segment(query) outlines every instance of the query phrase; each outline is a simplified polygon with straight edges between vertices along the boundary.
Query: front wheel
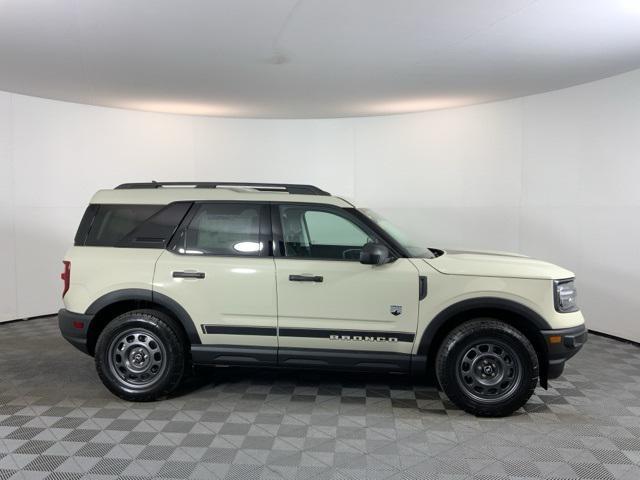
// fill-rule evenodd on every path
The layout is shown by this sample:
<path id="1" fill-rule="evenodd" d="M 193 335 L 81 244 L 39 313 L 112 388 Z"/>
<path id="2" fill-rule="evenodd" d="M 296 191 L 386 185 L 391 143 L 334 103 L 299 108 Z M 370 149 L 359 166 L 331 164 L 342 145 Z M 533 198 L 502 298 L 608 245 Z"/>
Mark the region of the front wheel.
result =
<path id="1" fill-rule="evenodd" d="M 478 319 L 466 322 L 452 330 L 443 341 L 436 357 L 436 374 L 441 387 L 454 404 L 473 415 L 492 417 L 509 415 L 526 403 L 531 396 L 538 382 L 539 369 L 537 356 L 533 347 L 527 338 L 518 330 L 502 322 L 491 319 Z"/>
<path id="2" fill-rule="evenodd" d="M 113 393 L 121 398 L 131 401 L 151 401 L 168 394 L 178 386 L 185 370 L 185 348 L 179 332 L 170 319 L 160 312 L 148 310 L 128 312 L 119 316 L 108 324 L 98 338 L 95 354 L 96 369 L 104 385 Z"/>

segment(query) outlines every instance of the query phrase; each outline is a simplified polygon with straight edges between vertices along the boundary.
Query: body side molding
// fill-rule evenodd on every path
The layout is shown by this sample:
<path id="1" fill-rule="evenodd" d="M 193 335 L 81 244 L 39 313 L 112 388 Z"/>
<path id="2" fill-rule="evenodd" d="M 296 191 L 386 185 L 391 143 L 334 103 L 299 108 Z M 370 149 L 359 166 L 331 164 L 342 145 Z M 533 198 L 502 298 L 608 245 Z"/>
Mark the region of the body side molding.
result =
<path id="1" fill-rule="evenodd" d="M 258 327 L 223 325 L 217 325 L 205 324 L 201 326 L 204 334 L 214 334 L 237 335 L 247 335 L 270 336 L 277 336 L 277 327 L 266 327 L 262 326 Z"/>
<path id="2" fill-rule="evenodd" d="M 264 347 L 250 346 L 228 345 L 191 345 L 191 354 L 193 362 L 198 365 L 261 366 L 276 366 L 277 362 L 277 347 Z"/>
<path id="3" fill-rule="evenodd" d="M 248 335 L 271 336 L 307 338 L 320 338 L 338 341 L 369 342 L 413 342 L 416 334 L 409 332 L 402 332 L 363 330 L 325 329 L 284 327 L 279 328 L 262 326 L 258 327 L 253 327 L 241 325 L 219 325 L 205 324 L 200 326 L 204 334 Z"/>
<path id="4" fill-rule="evenodd" d="M 355 371 L 410 372 L 412 354 L 407 354 L 392 352 L 362 351 L 335 349 L 313 349 L 286 347 L 278 349 L 278 365 L 284 367 L 345 370 Z"/>
<path id="5" fill-rule="evenodd" d="M 231 345 L 192 345 L 191 354 L 195 364 L 202 365 L 246 366 L 255 367 L 259 366 L 327 370 L 340 370 L 369 372 L 373 371 L 382 372 L 397 372 L 408 373 L 411 367 L 413 355 L 393 352 L 357 351 L 338 349 L 331 349 L 285 348 Z"/>
<path id="6" fill-rule="evenodd" d="M 281 337 L 323 338 L 338 341 L 360 341 L 364 342 L 371 341 L 378 341 L 382 342 L 386 341 L 395 342 L 413 342 L 415 337 L 415 333 L 407 332 L 379 331 L 375 330 L 355 330 L 333 329 L 298 328 L 288 327 L 280 327 L 277 334 Z"/>

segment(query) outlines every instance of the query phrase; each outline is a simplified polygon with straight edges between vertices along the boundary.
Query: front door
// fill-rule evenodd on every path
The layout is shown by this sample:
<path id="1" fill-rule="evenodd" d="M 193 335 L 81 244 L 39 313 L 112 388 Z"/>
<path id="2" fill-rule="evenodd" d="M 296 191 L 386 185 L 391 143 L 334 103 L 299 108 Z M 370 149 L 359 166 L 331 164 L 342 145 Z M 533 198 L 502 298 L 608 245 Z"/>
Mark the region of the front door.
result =
<path id="1" fill-rule="evenodd" d="M 170 249 L 162 253 L 156 264 L 153 287 L 155 292 L 166 295 L 182 306 L 190 316 L 198 332 L 202 345 L 192 346 L 193 357 L 198 363 L 241 364 L 275 363 L 277 352 L 277 314 L 274 258 L 269 253 L 270 233 L 269 206 L 250 203 L 211 202 L 194 204 Z"/>
<path id="2" fill-rule="evenodd" d="M 376 266 L 360 264 L 359 257 L 362 247 L 369 242 L 382 242 L 375 233 L 342 208 L 308 204 L 283 204 L 273 207 L 272 220 L 277 233 L 275 258 L 278 299 L 278 318 L 279 364 L 294 366 L 403 370 L 409 368 L 409 361 L 417 326 L 419 298 L 419 274 L 407 258 L 398 258 L 387 264 Z"/>

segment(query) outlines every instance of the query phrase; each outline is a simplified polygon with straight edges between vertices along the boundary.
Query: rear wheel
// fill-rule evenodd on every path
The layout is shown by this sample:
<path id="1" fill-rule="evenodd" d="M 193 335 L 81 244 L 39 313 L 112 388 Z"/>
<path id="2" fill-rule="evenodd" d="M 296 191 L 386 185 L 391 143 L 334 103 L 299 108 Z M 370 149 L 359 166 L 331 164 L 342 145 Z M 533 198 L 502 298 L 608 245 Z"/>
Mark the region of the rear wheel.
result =
<path id="1" fill-rule="evenodd" d="M 186 358 L 184 342 L 181 333 L 175 326 L 170 318 L 160 312 L 147 310 L 128 312 L 121 315 L 108 324 L 100 335 L 96 344 L 95 361 L 98 373 L 105 386 L 114 394 L 128 401 L 151 401 L 168 394 L 178 386 L 184 374 Z"/>
<path id="2" fill-rule="evenodd" d="M 509 415 L 526 403 L 533 393 L 538 381 L 538 360 L 534 348 L 526 337 L 518 330 L 502 322 L 491 319 L 478 319 L 466 322 L 452 330 L 443 340 L 436 359 L 436 372 L 440 385 L 451 401 L 467 412 L 480 416 L 500 416 Z"/>

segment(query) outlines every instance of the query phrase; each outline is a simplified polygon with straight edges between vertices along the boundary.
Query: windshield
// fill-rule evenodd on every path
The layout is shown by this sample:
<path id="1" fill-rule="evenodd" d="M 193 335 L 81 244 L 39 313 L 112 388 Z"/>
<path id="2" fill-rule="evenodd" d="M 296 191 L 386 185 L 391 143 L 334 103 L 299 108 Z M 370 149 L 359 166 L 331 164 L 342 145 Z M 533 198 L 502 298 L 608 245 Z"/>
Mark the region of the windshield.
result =
<path id="1" fill-rule="evenodd" d="M 411 257 L 434 258 L 434 254 L 426 247 L 420 245 L 420 243 L 410 238 L 406 233 L 389 221 L 377 213 L 367 208 L 361 208 L 360 211 L 381 228 L 408 252 Z"/>

